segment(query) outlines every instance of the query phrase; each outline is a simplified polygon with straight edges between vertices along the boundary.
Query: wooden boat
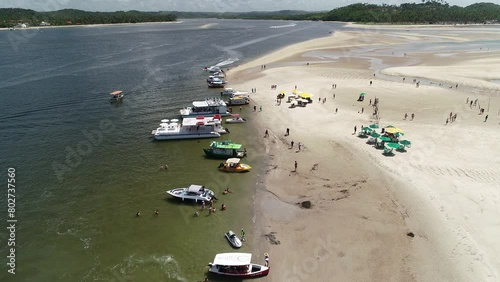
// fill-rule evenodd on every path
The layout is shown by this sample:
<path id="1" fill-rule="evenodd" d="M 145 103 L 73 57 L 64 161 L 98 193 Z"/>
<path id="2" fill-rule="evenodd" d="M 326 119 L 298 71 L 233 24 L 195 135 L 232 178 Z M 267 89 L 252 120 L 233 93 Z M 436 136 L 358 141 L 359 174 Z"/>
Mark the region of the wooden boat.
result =
<path id="1" fill-rule="evenodd" d="M 124 97 L 123 91 L 122 90 L 118 90 L 110 93 L 110 102 L 112 103 L 122 101 L 122 100 Z"/>
<path id="2" fill-rule="evenodd" d="M 225 233 L 225 237 L 234 248 L 239 248 L 242 246 L 242 242 L 232 230 L 229 230 L 229 231 Z"/>
<path id="3" fill-rule="evenodd" d="M 240 163 L 240 159 L 238 158 L 231 158 L 227 159 L 226 163 L 221 163 L 218 168 L 219 170 L 227 172 L 247 172 L 251 170 L 251 166 L 244 164 Z"/>
<path id="4" fill-rule="evenodd" d="M 217 141 L 212 141 L 209 148 L 205 148 L 203 149 L 205 153 L 208 157 L 225 159 L 234 157 L 241 158 L 246 157 L 246 151 L 241 144 L 234 143 L 230 140 L 226 140 L 221 142 Z"/>
<path id="5" fill-rule="evenodd" d="M 233 277 L 240 278 L 253 278 L 260 277 L 268 275 L 270 268 L 267 266 L 251 263 L 252 254 L 248 253 L 221 253 L 216 255 L 213 262 L 209 264 L 209 272 L 214 273 L 220 275 Z"/>

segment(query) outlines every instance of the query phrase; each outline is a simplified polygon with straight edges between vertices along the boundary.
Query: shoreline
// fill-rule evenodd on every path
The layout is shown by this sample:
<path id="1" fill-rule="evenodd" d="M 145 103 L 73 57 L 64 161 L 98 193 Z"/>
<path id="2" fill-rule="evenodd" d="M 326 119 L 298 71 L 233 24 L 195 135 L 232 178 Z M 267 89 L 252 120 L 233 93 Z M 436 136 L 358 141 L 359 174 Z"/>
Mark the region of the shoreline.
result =
<path id="1" fill-rule="evenodd" d="M 91 24 L 73 25 L 43 26 L 32 26 L 24 28 L 0 28 L 0 31 L 14 31 L 19 30 L 23 31 L 28 30 L 49 29 L 56 28 L 68 28 L 83 27 L 87 28 L 90 27 L 111 26 L 130 26 L 139 25 L 160 24 L 173 24 L 182 23 L 182 21 L 173 21 L 167 22 L 163 21 L 161 22 L 151 22 L 129 23 L 121 23 L 99 24 Z"/>
<path id="2" fill-rule="evenodd" d="M 480 152 L 480 159 L 488 166 L 469 159 L 469 154 L 476 154 L 481 147 L 471 147 L 471 139 L 461 136 L 463 129 L 485 137 L 488 131 L 492 140 L 500 137 L 491 131 L 498 123 L 499 97 L 494 95 L 498 85 L 489 89 L 478 81 L 499 69 L 499 63 L 482 60 L 484 53 L 473 54 L 468 57 L 460 50 L 453 58 L 442 58 L 440 67 L 431 67 L 434 55 L 422 52 L 391 59 L 376 53 L 367 56 L 384 60 L 388 66 L 380 69 L 352 58 L 343 61 L 322 57 L 308 58 L 303 56 L 312 50 L 336 51 L 340 49 L 347 58 L 353 51 L 377 44 L 399 44 L 403 42 L 453 40 L 457 42 L 472 42 L 482 37 L 465 33 L 430 35 L 422 31 L 402 38 L 398 31 L 367 32 L 346 31 L 335 32 L 332 36 L 299 43 L 231 69 L 228 74 L 239 77 L 232 87 L 236 89 L 259 88 L 252 96 L 252 105 L 264 105 L 264 111 L 258 114 L 257 128 L 269 130 L 271 136 L 263 140 L 262 145 L 270 152 L 266 172 L 259 181 L 264 189 L 257 188 L 255 209 L 257 229 L 255 238 L 261 241 L 257 253 L 269 252 L 273 269 L 265 281 L 302 281 L 306 280 L 325 281 L 334 275 L 341 281 L 368 280 L 372 279 L 398 281 L 476 280 L 493 281 L 497 278 L 500 261 L 493 256 L 496 231 L 484 236 L 480 230 L 488 226 L 482 216 L 486 211 L 491 218 L 497 215 L 494 202 L 484 211 L 478 214 L 475 204 L 466 202 L 471 198 L 481 202 L 468 187 L 472 185 L 484 193 L 499 196 L 490 186 L 500 165 L 492 156 Z M 367 99 L 380 98 L 381 126 L 392 124 L 402 127 L 415 145 L 406 153 L 387 158 L 358 138 L 351 135 L 353 126 L 378 122 L 370 117 L 371 109 L 367 102 L 356 103 L 357 93 L 368 91 Z M 289 94 L 296 84 L 299 90 L 310 92 L 327 101 L 323 104 L 316 101 L 304 108 L 289 109 L 285 100 L 280 106 L 276 105 L 276 94 L 283 90 Z M 418 87 L 411 81 L 400 81 L 396 71 L 386 72 L 394 81 L 374 76 L 390 67 L 405 71 L 404 76 L 444 80 L 442 70 L 453 71 L 446 87 L 425 83 Z M 491 103 L 490 122 L 482 124 L 483 115 L 477 115 L 478 108 L 466 107 L 463 101 L 470 96 L 482 104 Z M 444 128 L 444 121 L 449 110 L 459 113 L 459 121 Z M 281 245 L 272 244 L 262 236 L 274 232 Z M 415 121 L 402 120 L 402 114 L 413 111 L 416 115 Z M 493 141 L 482 141 L 476 145 L 500 149 Z M 301 208 L 296 204 L 306 200 L 312 201 L 312 209 Z M 401 61 L 411 59 L 417 61 L 409 66 L 401 66 Z M 461 84 L 470 89 L 482 89 L 476 93 L 461 89 Z M 296 159 L 299 164 L 298 173 L 294 172 L 293 163 Z M 305 145 L 299 152 L 296 148 L 298 141 Z M 448 194 L 453 191 L 460 192 L 450 200 Z M 277 90 L 269 90 L 270 84 L 278 84 Z M 433 190 L 433 183 L 439 183 L 440 190 Z M 339 89 L 331 89 L 331 83 L 339 84 Z M 290 137 L 284 134 L 287 127 L 291 129 Z M 484 68 L 477 73 L 475 65 L 480 65 Z M 488 54 L 494 56 L 500 52 L 496 50 Z M 428 132 L 439 133 L 428 138 Z M 295 149 L 289 149 L 294 139 Z M 443 144 L 454 144 L 447 149 Z M 463 71 L 474 68 L 469 74 Z M 361 107 L 366 111 L 359 115 Z M 462 154 L 452 153 L 459 149 Z"/>

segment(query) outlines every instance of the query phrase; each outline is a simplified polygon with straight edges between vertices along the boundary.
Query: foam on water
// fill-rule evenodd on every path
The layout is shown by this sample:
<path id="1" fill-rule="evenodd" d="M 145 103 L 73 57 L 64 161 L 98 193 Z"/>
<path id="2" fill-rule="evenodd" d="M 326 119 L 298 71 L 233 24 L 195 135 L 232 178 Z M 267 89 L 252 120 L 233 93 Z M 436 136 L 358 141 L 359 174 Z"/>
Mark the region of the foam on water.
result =
<path id="1" fill-rule="evenodd" d="M 297 25 L 298 24 L 293 23 L 295 24 L 280 25 L 276 26 L 270 26 L 270 28 L 282 28 L 293 27 Z"/>
<path id="2" fill-rule="evenodd" d="M 221 62 L 220 62 L 215 65 L 216 66 L 220 67 L 225 66 L 232 64 L 236 61 L 238 61 L 238 58 L 236 58 L 234 59 L 230 58 L 225 60 Z"/>
<path id="3" fill-rule="evenodd" d="M 179 266 L 176 260 L 170 255 L 153 255 L 146 257 L 139 257 L 134 255 L 130 255 L 120 264 L 113 267 L 113 271 L 118 271 L 121 276 L 126 277 L 133 277 L 141 274 L 138 272 L 149 272 L 161 270 L 160 271 L 161 278 L 165 278 L 172 279 L 169 281 L 179 281 L 188 282 L 188 280 L 181 275 Z"/>

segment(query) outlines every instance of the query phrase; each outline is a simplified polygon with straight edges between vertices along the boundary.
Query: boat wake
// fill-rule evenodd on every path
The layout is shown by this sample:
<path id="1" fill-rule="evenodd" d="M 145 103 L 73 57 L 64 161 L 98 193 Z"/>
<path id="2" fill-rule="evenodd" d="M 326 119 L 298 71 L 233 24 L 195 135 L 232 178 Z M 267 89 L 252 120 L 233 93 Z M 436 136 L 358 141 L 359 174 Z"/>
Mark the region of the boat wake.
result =
<path id="1" fill-rule="evenodd" d="M 295 24 L 280 25 L 278 26 L 270 26 L 270 28 L 285 28 L 290 27 L 294 27 L 298 24 L 293 23 Z"/>

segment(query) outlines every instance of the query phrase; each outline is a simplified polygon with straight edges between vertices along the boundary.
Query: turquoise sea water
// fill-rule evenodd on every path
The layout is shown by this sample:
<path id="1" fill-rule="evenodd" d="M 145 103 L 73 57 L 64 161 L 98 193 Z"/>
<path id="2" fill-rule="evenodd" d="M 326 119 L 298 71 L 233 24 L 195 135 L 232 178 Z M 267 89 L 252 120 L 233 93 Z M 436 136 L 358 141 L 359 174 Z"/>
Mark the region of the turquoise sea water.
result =
<path id="1" fill-rule="evenodd" d="M 201 68 L 219 63 L 229 68 L 290 44 L 326 35 L 342 25 L 316 22 L 301 22 L 294 25 L 282 21 L 204 20 L 188 20 L 177 24 L 158 24 L 64 28 L 0 32 L 0 163 L 2 183 L 7 183 L 7 168 L 16 168 L 16 275 L 8 274 L 6 265 L 8 252 L 6 228 L 0 228 L 1 271 L 0 281 L 195 281 L 204 278 L 208 264 L 216 253 L 234 251 L 222 235 L 229 229 L 239 233 L 242 227 L 251 235 L 253 195 L 260 166 L 265 157 L 258 144 L 261 137 L 252 126 L 252 110 L 244 108 L 241 114 L 250 121 L 246 124 L 229 125 L 231 133 L 223 137 L 244 144 L 250 156 L 244 160 L 255 168 L 250 173 L 234 175 L 216 171 L 220 161 L 204 158 L 202 148 L 208 146 L 210 140 L 193 140 L 154 142 L 149 135 L 162 118 L 178 118 L 178 110 L 196 100 L 219 95 L 219 90 L 206 88 L 206 74 Z M 224 203 L 229 207 L 227 211 L 192 217 L 198 206 L 173 200 L 166 195 L 165 190 L 189 185 L 202 184 L 216 191 L 219 198 L 216 207 Z M 108 93 L 120 89 L 127 93 L 122 104 L 109 104 Z M 230 195 L 220 195 L 227 186 L 236 192 Z M 240 251 L 252 251 L 251 239 Z M 169 165 L 169 171 L 160 171 L 159 166 Z M 2 189 L 1 196 L 6 199 L 8 189 Z M 208 23 L 216 23 L 209 28 L 200 28 Z M 157 208 L 160 216 L 153 216 Z M 142 217 L 134 216 L 141 210 Z"/>

